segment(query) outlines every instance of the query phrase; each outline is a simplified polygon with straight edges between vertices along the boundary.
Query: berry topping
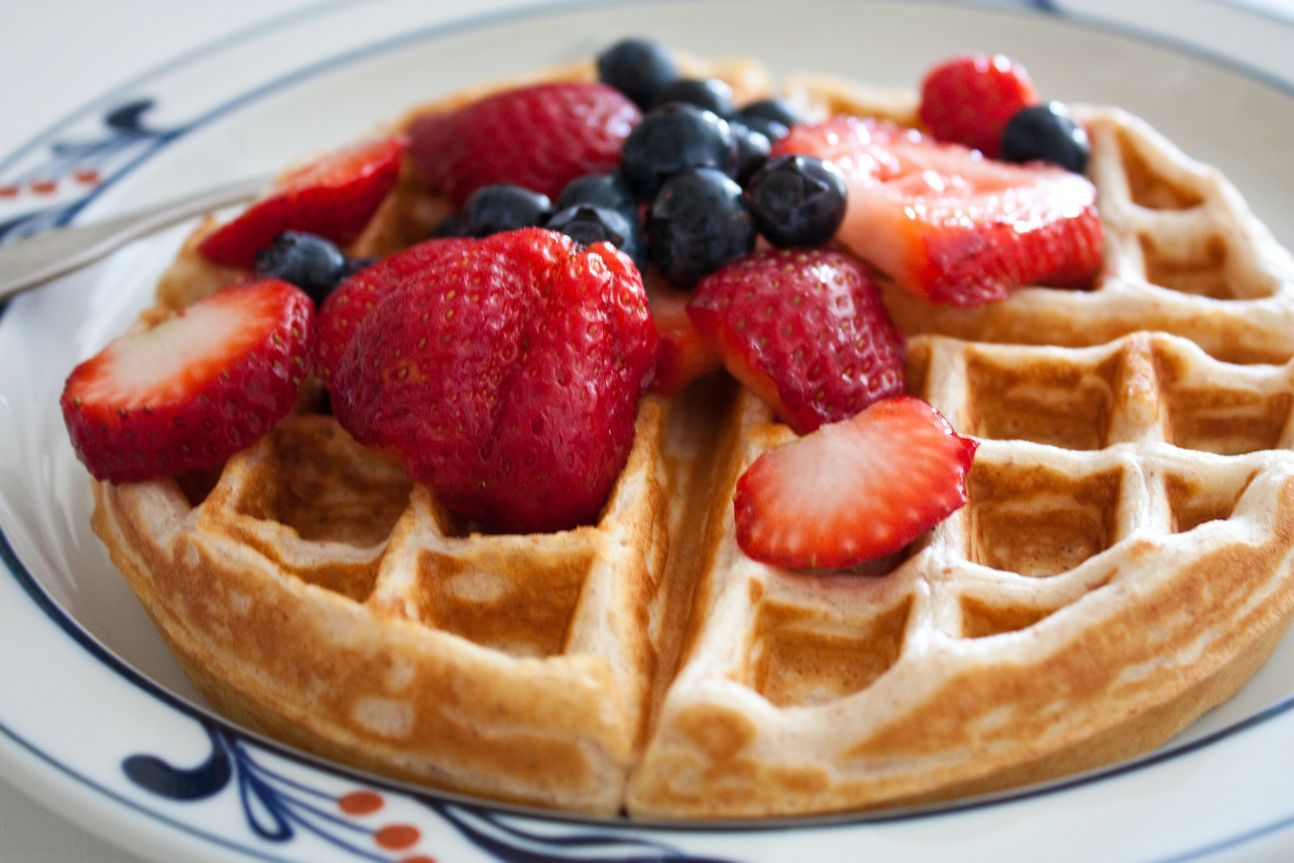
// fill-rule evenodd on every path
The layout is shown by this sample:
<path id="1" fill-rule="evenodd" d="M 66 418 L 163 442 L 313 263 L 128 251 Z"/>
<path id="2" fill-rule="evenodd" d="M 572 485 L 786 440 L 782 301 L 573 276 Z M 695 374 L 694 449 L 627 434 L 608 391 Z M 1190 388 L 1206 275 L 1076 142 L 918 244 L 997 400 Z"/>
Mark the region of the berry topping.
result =
<path id="1" fill-rule="evenodd" d="M 717 79 L 680 79 L 660 88 L 653 101 L 653 108 L 674 102 L 690 104 L 712 112 L 721 117 L 726 117 L 734 111 L 732 88 L 724 81 Z"/>
<path id="2" fill-rule="evenodd" d="M 635 222 L 631 223 L 621 212 L 611 209 L 583 204 L 578 204 L 557 212 L 547 223 L 548 228 L 565 234 L 585 246 L 598 242 L 608 242 L 629 256 L 640 270 L 645 266 L 645 251 L 640 229 Z"/>
<path id="3" fill-rule="evenodd" d="M 746 185 L 745 200 L 760 231 L 774 246 L 803 247 L 820 245 L 831 239 L 844 217 L 846 204 L 846 189 L 844 177 L 835 165 L 809 156 L 796 154 L 780 156 L 767 162 L 749 178 Z"/>
<path id="4" fill-rule="evenodd" d="M 637 404 L 651 374 L 657 343 L 640 276 L 628 259 L 604 243 L 582 249 L 569 238 L 545 229 L 524 229 L 474 241 L 460 254 L 436 259 L 365 315 L 336 371 L 331 403 L 339 422 L 359 440 L 399 457 L 413 478 L 429 485 L 450 509 L 492 530 L 529 532 L 565 529 L 595 519 L 630 451 Z"/>
<path id="5" fill-rule="evenodd" d="M 562 210 L 577 204 L 586 204 L 621 211 L 627 214 L 637 213 L 637 202 L 632 192 L 619 175 L 614 173 L 606 173 L 583 176 L 571 181 L 561 192 L 554 204 L 555 210 Z"/>
<path id="6" fill-rule="evenodd" d="M 788 101 L 779 99 L 764 99 L 746 105 L 738 113 L 735 118 L 750 128 L 762 132 L 774 142 L 785 136 L 791 127 L 800 122 L 798 112 Z"/>
<path id="7" fill-rule="evenodd" d="M 883 306 L 878 287 L 859 263 L 837 250 L 766 250 L 729 264 L 700 282 L 687 309 L 699 333 L 717 349 L 729 371 L 763 398 L 797 433 L 804 434 L 824 423 L 849 418 L 873 402 L 904 392 L 904 344 Z"/>
<path id="8" fill-rule="evenodd" d="M 551 201 L 547 196 L 513 184 L 501 183 L 479 187 L 466 201 L 461 212 L 459 228 L 463 235 L 481 238 L 497 233 L 527 227 L 542 226 L 551 215 L 553 210 Z"/>
<path id="9" fill-rule="evenodd" d="M 737 156 L 736 143 L 729 124 L 712 112 L 687 104 L 674 103 L 651 110 L 625 140 L 621 158 L 621 170 L 627 183 L 637 196 L 644 199 L 653 199 L 663 183 L 671 177 L 694 168 L 714 168 L 730 175 L 734 172 Z"/>
<path id="10" fill-rule="evenodd" d="M 722 367 L 722 360 L 716 350 L 698 332 L 687 311 L 690 294 L 669 287 L 657 281 L 649 286 L 648 293 L 653 320 L 659 339 L 656 373 L 652 383 L 652 390 L 665 395 L 672 395 L 703 374 Z"/>
<path id="11" fill-rule="evenodd" d="M 750 175 L 766 162 L 771 151 L 771 142 L 769 137 L 761 131 L 754 130 L 737 120 L 731 120 L 729 125 L 733 133 L 737 148 L 736 166 L 733 175 L 739 182 L 744 183 Z"/>
<path id="12" fill-rule="evenodd" d="M 1085 173 L 1090 153 L 1090 145 L 1085 129 L 1073 120 L 1063 103 L 1054 101 L 1022 109 L 1013 116 L 1003 131 L 1001 145 L 1001 158 L 1011 162 L 1045 161 L 1079 174 Z"/>
<path id="13" fill-rule="evenodd" d="M 1029 283 L 1078 288 L 1089 284 L 1101 264 L 1102 238 L 1093 185 L 1082 176 L 1042 165 L 1017 166 L 991 160 L 959 145 L 938 143 L 921 134 L 878 120 L 839 116 L 822 124 L 798 126 L 774 148 L 774 153 L 806 153 L 835 163 L 845 176 L 848 196 L 845 218 L 835 237 L 906 289 L 935 302 L 968 307 L 1004 298 L 1011 290 Z"/>
<path id="14" fill-rule="evenodd" d="M 361 321 L 375 305 L 387 295 L 400 289 L 405 282 L 427 270 L 443 259 L 460 256 L 473 246 L 472 240 L 452 238 L 436 238 L 407 248 L 356 273 L 344 281 L 327 299 L 319 309 L 316 321 L 313 365 L 315 374 L 331 389 L 337 367 Z"/>
<path id="15" fill-rule="evenodd" d="M 68 378 L 59 403 L 76 453 L 95 477 L 113 482 L 133 482 L 218 466 L 235 452 L 253 443 L 293 407 L 306 372 L 313 312 L 311 300 L 297 288 L 281 280 L 268 279 L 228 286 L 160 323 L 116 339 L 94 357 L 78 365 Z"/>
<path id="16" fill-rule="evenodd" d="M 255 271 L 258 276 L 280 279 L 292 283 L 307 293 L 316 304 L 321 303 L 349 273 L 350 261 L 334 244 L 319 236 L 301 232 L 289 231 L 281 234 L 267 247 L 257 252 L 255 258 Z"/>
<path id="17" fill-rule="evenodd" d="M 409 157 L 417 175 L 460 207 L 477 188 L 494 183 L 511 183 L 553 197 L 570 181 L 585 174 L 605 172 L 616 168 L 624 139 L 641 117 L 638 108 L 615 89 L 600 84 L 563 82 L 543 84 L 498 92 L 447 113 L 427 114 L 411 123 Z"/>
<path id="18" fill-rule="evenodd" d="M 680 174 L 667 181 L 658 194 L 651 208 L 648 222 L 649 252 L 651 260 L 671 283 L 686 288 L 724 264 L 753 250 L 757 234 L 752 217 L 742 202 L 740 186 L 718 170 L 706 168 Z"/>
<path id="19" fill-rule="evenodd" d="M 762 454 L 738 481 L 734 503 L 738 545 L 750 558 L 773 565 L 794 568 L 834 568 L 854 566 L 897 552 L 966 503 L 966 481 L 978 443 L 958 436 L 943 416 L 921 399 L 906 396 L 878 402 L 851 419 L 823 426 L 812 434 Z"/>
<path id="20" fill-rule="evenodd" d="M 356 238 L 397 182 L 404 142 L 401 137 L 363 143 L 334 153 L 281 178 L 265 197 L 254 203 L 237 218 L 208 235 L 199 246 L 201 253 L 216 264 L 252 269 L 257 251 L 268 247 L 279 234 L 291 230 L 315 234 L 343 246 Z"/>
<path id="21" fill-rule="evenodd" d="M 677 67 L 670 50 L 658 43 L 640 38 L 627 38 L 616 43 L 599 54 L 596 59 L 599 80 L 621 92 L 644 110 L 652 104 L 658 90 L 679 78 Z"/>
<path id="22" fill-rule="evenodd" d="M 1024 67 L 1001 55 L 972 54 L 953 58 L 932 69 L 922 83 L 919 113 L 921 120 L 937 140 L 962 144 L 980 150 L 989 157 L 998 157 L 1002 131 L 1011 117 L 1021 109 L 1038 102 L 1038 95 Z"/>

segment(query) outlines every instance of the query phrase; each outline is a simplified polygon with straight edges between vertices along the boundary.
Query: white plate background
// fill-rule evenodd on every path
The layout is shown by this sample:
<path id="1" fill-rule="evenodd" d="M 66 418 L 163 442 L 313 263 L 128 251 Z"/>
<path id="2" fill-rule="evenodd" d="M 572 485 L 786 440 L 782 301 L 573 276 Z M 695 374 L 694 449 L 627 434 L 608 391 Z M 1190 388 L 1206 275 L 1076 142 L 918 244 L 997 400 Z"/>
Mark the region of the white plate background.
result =
<path id="1" fill-rule="evenodd" d="M 10 304 L 0 322 L 0 767 L 52 807 L 131 850 L 165 860 L 399 860 L 419 852 L 441 861 L 509 859 L 525 850 L 552 859 L 635 859 L 813 860 L 842 859 L 1294 859 L 1294 636 L 1235 699 L 1139 766 L 990 803 L 762 830 L 650 830 L 511 815 L 408 797 L 380 783 L 329 770 L 229 730 L 265 767 L 283 775 L 289 793 L 339 818 L 322 797 L 368 786 L 383 788 L 387 804 L 378 815 L 337 821 L 304 812 L 290 839 L 265 839 L 254 828 L 273 821 L 239 797 L 237 776 L 210 797 L 181 802 L 151 793 L 126 777 L 123 759 L 146 753 L 181 768 L 199 765 L 214 749 L 205 727 L 218 728 L 89 530 L 87 478 L 67 443 L 55 402 L 69 368 L 121 331 L 148 300 L 157 275 L 173 254 L 187 226 L 130 247 L 103 264 Z M 884 85 L 913 87 L 930 64 L 961 49 L 1003 51 L 1024 62 L 1045 97 L 1120 104 L 1147 118 L 1191 154 L 1226 170 L 1281 241 L 1294 247 L 1294 58 L 1294 25 L 1217 3 L 1064 4 L 1061 13 L 920 2 L 645 2 L 620 5 L 558 4 L 445 25 L 415 0 L 385 0 L 361 5 L 327 5 L 291 25 L 264 26 L 106 95 L 0 164 L 0 184 L 50 169 L 51 142 L 104 140 L 103 113 L 140 97 L 155 102 L 142 116 L 146 128 L 178 133 L 164 142 L 144 135 L 102 157 L 106 186 L 76 217 L 93 219 L 225 180 L 271 170 L 308 151 L 337 144 L 417 103 L 471 83 L 589 54 L 623 33 L 647 33 L 696 54 L 762 56 L 776 72 L 825 71 Z M 401 853 L 383 852 L 369 831 L 394 821 L 416 824 L 423 840 Z M 0 224 L 24 214 L 27 203 L 0 202 Z M 467 836 L 472 829 L 500 840 L 492 852 Z M 608 838 L 606 842 L 561 845 L 560 837 Z"/>

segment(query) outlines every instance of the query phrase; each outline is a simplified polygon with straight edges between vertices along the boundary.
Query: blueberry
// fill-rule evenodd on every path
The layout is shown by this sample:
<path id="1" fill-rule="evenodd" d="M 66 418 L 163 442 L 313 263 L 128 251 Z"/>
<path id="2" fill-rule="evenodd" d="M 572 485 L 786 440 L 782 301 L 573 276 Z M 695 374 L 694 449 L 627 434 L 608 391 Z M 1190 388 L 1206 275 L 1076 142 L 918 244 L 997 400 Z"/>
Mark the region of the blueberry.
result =
<path id="1" fill-rule="evenodd" d="M 730 174 L 735 170 L 737 154 L 734 136 L 728 123 L 712 112 L 684 103 L 673 103 L 649 111 L 625 140 L 621 154 L 621 171 L 627 183 L 639 198 L 653 199 L 662 183 L 673 175 L 695 168 L 714 168 Z"/>
<path id="2" fill-rule="evenodd" d="M 1046 161 L 1080 174 L 1085 171 L 1090 154 L 1090 147 L 1087 135 L 1083 127 L 1072 119 L 1063 103 L 1053 102 L 1023 108 L 1011 117 L 1002 133 L 1001 154 L 1003 159 L 1011 162 Z"/>
<path id="3" fill-rule="evenodd" d="M 597 56 L 598 80 L 619 90 L 640 107 L 646 109 L 651 105 L 658 90 L 679 78 L 677 67 L 670 51 L 661 44 L 640 38 L 626 38 L 607 48 Z"/>
<path id="4" fill-rule="evenodd" d="M 258 275 L 281 279 L 297 286 L 307 293 L 317 304 L 322 302 L 347 274 L 348 258 L 331 242 L 317 235 L 301 232 L 287 231 L 278 235 L 269 246 L 258 251 L 255 257 L 255 270 Z"/>
<path id="5" fill-rule="evenodd" d="M 846 201 L 846 188 L 843 176 L 835 166 L 812 157 L 797 154 L 780 156 L 769 160 L 751 176 L 746 186 L 745 201 L 760 231 L 774 245 L 786 247 L 809 247 L 821 245 L 831 238 L 843 219 Z"/>
<path id="6" fill-rule="evenodd" d="M 648 227 L 650 257 L 669 281 L 681 287 L 687 287 L 724 264 L 753 250 L 756 238 L 756 230 L 751 216 L 742 202 L 740 186 L 724 173 L 712 168 L 702 168 L 679 174 L 664 183 L 651 208 Z"/>
<path id="7" fill-rule="evenodd" d="M 680 102 L 695 105 L 723 117 L 732 113 L 734 109 L 732 88 L 724 81 L 717 79 L 679 79 L 659 89 L 653 100 L 653 108 L 674 102 Z"/>
<path id="8" fill-rule="evenodd" d="M 776 99 L 764 99 L 746 105 L 739 112 L 741 119 L 746 120 L 760 118 L 777 122 L 788 128 L 796 124 L 800 121 L 799 115 L 795 108 L 786 100 Z"/>
<path id="9" fill-rule="evenodd" d="M 347 278 L 377 262 L 379 258 L 373 257 L 359 257 L 357 258 L 347 258 L 346 265 L 343 274 L 343 278 Z"/>
<path id="10" fill-rule="evenodd" d="M 770 138 L 763 132 L 751 129 L 742 122 L 734 119 L 729 122 L 737 145 L 737 160 L 734 176 L 741 184 L 768 159 L 771 148 Z"/>
<path id="11" fill-rule="evenodd" d="M 641 233 L 636 221 L 632 222 L 620 211 L 588 204 L 577 204 L 557 211 L 547 224 L 548 229 L 562 232 L 583 245 L 604 241 L 611 243 L 630 257 L 641 270 L 645 264 L 644 245 Z"/>
<path id="12" fill-rule="evenodd" d="M 464 204 L 461 214 L 462 230 L 466 236 L 481 238 L 496 233 L 527 227 L 542 225 L 552 213 L 552 204 L 547 196 L 513 184 L 500 183 L 483 186 L 473 193 Z"/>
<path id="13" fill-rule="evenodd" d="M 587 204 L 628 213 L 635 212 L 637 204 L 634 195 L 621 177 L 616 174 L 597 174 L 582 176 L 571 181 L 564 187 L 554 203 L 554 209 L 560 211 L 577 204 Z"/>
<path id="14" fill-rule="evenodd" d="M 466 235 L 465 228 L 461 214 L 455 213 L 450 215 L 440 222 L 431 234 L 431 238 L 462 237 Z"/>

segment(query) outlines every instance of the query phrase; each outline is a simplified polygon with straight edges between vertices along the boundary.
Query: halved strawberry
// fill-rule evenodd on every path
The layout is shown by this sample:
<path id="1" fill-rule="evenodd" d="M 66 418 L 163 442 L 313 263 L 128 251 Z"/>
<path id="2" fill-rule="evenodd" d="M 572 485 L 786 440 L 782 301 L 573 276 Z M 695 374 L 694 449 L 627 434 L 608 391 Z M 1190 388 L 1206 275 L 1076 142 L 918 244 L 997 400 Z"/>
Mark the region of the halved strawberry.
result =
<path id="1" fill-rule="evenodd" d="M 674 394 L 697 378 L 721 366 L 722 360 L 719 354 L 696 329 L 687 312 L 690 294 L 672 288 L 665 284 L 663 279 L 655 278 L 648 285 L 648 294 L 653 320 L 659 340 L 656 371 L 652 386 L 653 391 L 666 395 Z"/>
<path id="2" fill-rule="evenodd" d="M 651 374 L 658 344 L 639 273 L 629 258 L 604 241 L 584 247 L 562 233 L 529 227 L 472 241 L 463 254 L 443 256 L 381 301 L 362 320 L 334 372 L 331 403 L 338 422 L 361 442 L 387 451 L 402 462 L 414 480 L 428 484 L 449 508 L 493 530 L 529 532 L 566 529 L 596 519 L 632 447 L 637 406 Z"/>
<path id="3" fill-rule="evenodd" d="M 861 264 L 845 253 L 830 249 L 769 249 L 738 260 L 703 278 L 693 293 L 687 310 L 699 333 L 717 349 L 729 371 L 773 406 L 779 416 L 802 435 L 825 423 L 849 418 L 876 400 L 904 392 L 904 342 L 883 306 L 879 288 Z"/>
<path id="4" fill-rule="evenodd" d="M 213 232 L 200 243 L 199 249 L 207 258 L 222 265 L 253 268 L 257 251 L 268 246 L 282 231 L 293 230 L 317 234 L 339 245 L 345 245 L 356 238 L 396 183 L 405 142 L 402 136 L 364 142 L 335 152 L 280 179 L 265 197 L 255 202 L 237 218 Z"/>
<path id="5" fill-rule="evenodd" d="M 931 69 L 922 81 L 919 115 L 926 127 L 938 140 L 958 143 L 980 150 L 987 156 L 996 158 L 999 154 L 1002 132 L 1010 118 L 1021 109 L 1037 103 L 1039 97 L 1025 68 L 1004 55 L 968 54 L 951 58 Z"/>
<path id="6" fill-rule="evenodd" d="M 837 117 L 823 123 L 796 127 L 774 147 L 774 153 L 806 153 L 835 163 L 844 172 L 848 187 L 847 211 L 836 238 L 903 287 L 934 302 L 968 307 L 1002 299 L 1013 289 L 1030 283 L 1077 288 L 1089 284 L 1101 264 L 1102 236 L 1093 185 L 1085 177 L 1042 164 L 1013 165 L 990 160 L 960 145 L 939 143 L 917 132 L 871 118 Z"/>
<path id="7" fill-rule="evenodd" d="M 296 287 L 276 279 L 229 286 L 158 324 L 115 340 L 94 357 L 78 365 L 68 378 L 59 403 L 76 453 L 95 477 L 114 482 L 140 481 L 218 465 L 230 455 L 254 442 L 293 407 L 307 370 L 313 312 L 313 302 Z"/>
<path id="8" fill-rule="evenodd" d="M 852 566 L 895 553 L 963 505 L 967 501 L 966 480 L 978 443 L 958 436 L 943 416 L 921 399 L 907 396 L 881 401 L 849 420 L 823 426 L 812 434 L 762 454 L 739 479 L 734 500 L 737 540 L 742 550 L 754 560 L 789 568 L 835 568 Z"/>
<path id="9" fill-rule="evenodd" d="M 337 367 L 354 333 L 367 313 L 385 296 L 432 268 L 443 259 L 463 254 L 473 244 L 472 240 L 457 238 L 438 238 L 419 243 L 363 269 L 346 279 L 324 301 L 317 316 L 314 346 L 314 371 L 326 385 L 331 385 Z"/>
<path id="10" fill-rule="evenodd" d="M 623 140 L 642 116 L 638 108 L 620 92 L 603 84 L 559 81 L 497 92 L 450 112 L 423 115 L 410 125 L 410 159 L 417 175 L 460 207 L 478 187 L 495 183 L 512 183 L 555 198 L 570 181 L 584 175 L 610 172 L 618 167 Z"/>

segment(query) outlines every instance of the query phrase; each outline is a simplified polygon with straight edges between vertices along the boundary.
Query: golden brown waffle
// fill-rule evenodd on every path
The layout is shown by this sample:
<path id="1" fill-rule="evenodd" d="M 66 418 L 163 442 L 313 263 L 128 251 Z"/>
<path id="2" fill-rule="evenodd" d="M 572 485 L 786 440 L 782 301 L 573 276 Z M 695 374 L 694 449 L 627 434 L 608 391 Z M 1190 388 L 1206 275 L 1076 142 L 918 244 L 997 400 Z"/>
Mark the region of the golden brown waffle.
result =
<path id="1" fill-rule="evenodd" d="M 121 486 L 96 483 L 94 526 L 184 666 L 216 706 L 234 719 L 329 757 L 444 788 L 564 809 L 684 818 L 812 813 L 949 797 L 1033 781 L 1125 758 L 1154 746 L 1233 693 L 1269 654 L 1294 615 L 1293 265 L 1218 173 L 1192 162 L 1139 120 L 1112 109 L 1085 108 L 1108 250 L 1103 275 L 1090 292 L 1024 289 L 1002 303 L 970 310 L 940 309 L 891 289 L 886 301 L 909 334 L 909 384 L 979 444 L 966 505 L 902 555 L 851 574 L 797 574 L 751 562 L 735 545 L 731 499 L 737 476 L 761 452 L 793 437 L 755 397 L 716 376 L 671 399 L 644 399 L 630 459 L 597 525 L 547 535 L 489 536 L 469 532 L 388 459 L 356 445 L 330 418 L 302 409 L 215 475 Z M 447 209 L 405 179 L 353 251 L 379 255 L 422 238 Z M 803 77 L 788 86 L 810 111 L 870 113 L 912 122 L 913 98 Z M 203 263 L 190 242 L 159 286 L 159 304 L 176 308 L 212 291 L 231 275 Z M 764 92 L 768 76 L 755 64 L 722 67 L 745 99 Z M 588 63 L 554 74 L 588 78 Z"/>

